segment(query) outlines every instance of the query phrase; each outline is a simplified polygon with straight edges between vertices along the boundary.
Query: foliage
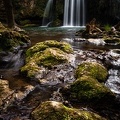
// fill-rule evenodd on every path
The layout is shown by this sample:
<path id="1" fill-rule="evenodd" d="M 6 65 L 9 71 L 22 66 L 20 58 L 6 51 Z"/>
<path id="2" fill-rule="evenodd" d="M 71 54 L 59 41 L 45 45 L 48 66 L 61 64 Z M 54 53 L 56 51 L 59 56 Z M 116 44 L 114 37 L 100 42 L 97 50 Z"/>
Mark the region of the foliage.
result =
<path id="1" fill-rule="evenodd" d="M 106 31 L 110 31 L 111 29 L 111 25 L 108 24 L 104 25 L 105 32 Z"/>

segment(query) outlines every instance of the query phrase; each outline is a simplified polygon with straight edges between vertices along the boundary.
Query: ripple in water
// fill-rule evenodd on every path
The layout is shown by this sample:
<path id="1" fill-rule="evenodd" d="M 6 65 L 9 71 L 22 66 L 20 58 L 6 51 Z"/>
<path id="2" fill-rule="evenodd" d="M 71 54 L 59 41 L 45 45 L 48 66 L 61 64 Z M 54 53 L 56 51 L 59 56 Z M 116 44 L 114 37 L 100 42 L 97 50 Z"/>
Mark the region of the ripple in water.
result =
<path id="1" fill-rule="evenodd" d="M 110 88 L 111 91 L 115 93 L 120 95 L 120 70 L 112 69 L 110 69 L 109 72 L 109 76 L 107 81 L 105 85 L 109 88 Z"/>

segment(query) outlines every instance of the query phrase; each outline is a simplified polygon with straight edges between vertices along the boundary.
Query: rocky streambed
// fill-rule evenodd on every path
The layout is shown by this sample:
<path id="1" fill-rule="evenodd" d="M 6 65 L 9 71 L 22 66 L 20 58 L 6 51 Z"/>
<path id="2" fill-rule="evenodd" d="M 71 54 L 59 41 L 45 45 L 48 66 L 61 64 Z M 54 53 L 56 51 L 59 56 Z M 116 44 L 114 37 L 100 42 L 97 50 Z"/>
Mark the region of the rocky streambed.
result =
<path id="1" fill-rule="evenodd" d="M 1 78 L 0 83 L 4 92 L 2 97 L 1 105 L 0 110 L 1 108 L 0 118 L 4 120 L 30 120 L 34 119 L 39 120 L 44 120 L 73 119 L 77 120 L 79 119 L 83 119 L 87 120 L 91 119 L 96 120 L 105 120 L 103 119 L 112 120 L 117 120 L 120 118 L 119 107 L 120 109 L 119 96 L 119 78 L 120 70 L 119 72 L 120 62 L 120 55 L 119 44 L 112 44 L 107 43 L 101 39 L 84 39 L 73 35 L 75 31 L 68 31 L 73 33 L 68 37 L 64 36 L 60 39 L 59 37 L 60 42 L 48 40 L 45 42 L 41 42 L 27 50 L 26 55 L 26 59 L 25 66 L 21 67 L 15 70 L 16 66 L 8 68 L 0 69 L 1 73 Z M 48 34 L 48 38 L 54 38 L 54 35 L 51 37 Z M 10 77 L 7 73 L 14 75 Z M 6 78 L 7 80 L 3 80 Z"/>

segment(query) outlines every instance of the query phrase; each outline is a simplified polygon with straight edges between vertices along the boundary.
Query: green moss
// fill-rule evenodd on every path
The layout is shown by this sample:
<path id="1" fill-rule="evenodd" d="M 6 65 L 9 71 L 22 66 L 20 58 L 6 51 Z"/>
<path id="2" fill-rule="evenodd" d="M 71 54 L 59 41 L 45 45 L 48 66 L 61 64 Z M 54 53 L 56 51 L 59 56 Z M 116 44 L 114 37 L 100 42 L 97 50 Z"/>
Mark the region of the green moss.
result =
<path id="1" fill-rule="evenodd" d="M 40 105 L 32 112 L 32 116 L 34 120 L 105 120 L 105 119 L 98 115 L 94 113 L 86 111 L 82 111 L 81 109 L 81 111 L 77 109 L 71 108 L 69 108 L 65 106 L 61 103 L 53 101 L 47 101 L 45 102 Z"/>
<path id="2" fill-rule="evenodd" d="M 35 75 L 39 70 L 41 65 L 42 66 L 49 68 L 52 68 L 52 66 L 67 62 L 68 61 L 67 54 L 59 49 L 57 48 L 55 48 L 51 47 L 53 48 L 48 48 L 43 51 L 34 53 L 32 57 L 29 57 L 29 55 L 26 59 L 26 62 L 27 64 L 21 68 L 21 72 L 27 72 L 27 76 L 30 77 L 36 76 Z"/>
<path id="3" fill-rule="evenodd" d="M 102 99 L 103 98 L 108 96 L 108 99 L 111 95 L 111 97 L 115 97 L 114 96 L 110 90 L 102 84 L 100 83 L 95 79 L 90 76 L 84 76 L 80 77 L 72 84 L 70 89 L 71 93 L 71 97 L 72 99 L 74 98 L 78 100 L 82 101 L 86 100 L 84 101 L 97 101 Z"/>
<path id="4" fill-rule="evenodd" d="M 111 25 L 108 24 L 104 25 L 105 32 L 106 31 L 110 31 L 111 29 Z"/>
<path id="5" fill-rule="evenodd" d="M 34 53 L 44 51 L 45 49 L 50 47 L 51 49 L 51 47 L 58 48 L 63 51 L 69 53 L 73 52 L 73 49 L 72 48 L 68 43 L 55 41 L 56 40 L 47 40 L 49 41 L 40 42 L 35 45 L 29 49 L 28 49 L 26 53 L 27 57 L 29 57 L 33 56 Z"/>
<path id="6" fill-rule="evenodd" d="M 67 60 L 66 53 L 65 53 L 59 49 L 57 48 L 47 48 L 47 49 L 43 51 L 43 52 L 39 58 L 37 56 L 35 57 L 36 59 L 36 63 L 40 65 L 42 65 L 46 67 L 50 67 L 50 68 L 54 65 L 56 65 L 62 63 L 67 62 Z"/>
<path id="7" fill-rule="evenodd" d="M 76 70 L 75 75 L 76 78 L 78 78 L 84 75 L 89 76 L 90 76 L 96 79 L 100 82 L 105 82 L 106 78 L 108 74 L 107 69 L 105 67 L 98 63 L 94 62 L 82 62 L 84 63 L 80 64 Z"/>
<path id="8" fill-rule="evenodd" d="M 36 76 L 35 75 L 40 69 L 37 64 L 33 61 L 30 61 L 30 62 L 25 65 L 25 66 L 21 68 L 21 72 L 24 73 L 26 73 L 28 77 L 32 78 L 32 77 Z"/>
<path id="9" fill-rule="evenodd" d="M 4 51 L 10 51 L 14 50 L 14 47 L 21 46 L 25 43 L 29 43 L 29 39 L 27 35 L 21 34 L 18 32 L 6 29 L 5 30 L 0 32 L 0 49 Z"/>
<path id="10" fill-rule="evenodd" d="M 48 48 L 48 46 L 44 44 L 43 43 L 43 42 L 39 43 L 38 43 L 34 46 L 30 48 L 26 51 L 26 56 L 29 57 L 33 56 L 34 54 L 35 53 L 43 51 L 47 48 Z"/>

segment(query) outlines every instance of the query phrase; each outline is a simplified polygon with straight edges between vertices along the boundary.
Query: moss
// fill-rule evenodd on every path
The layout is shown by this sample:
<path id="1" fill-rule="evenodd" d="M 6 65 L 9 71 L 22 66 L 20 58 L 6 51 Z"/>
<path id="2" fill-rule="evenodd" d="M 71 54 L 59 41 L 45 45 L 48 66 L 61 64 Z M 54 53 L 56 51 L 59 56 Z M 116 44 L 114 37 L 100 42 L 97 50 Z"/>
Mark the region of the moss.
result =
<path id="1" fill-rule="evenodd" d="M 49 41 L 40 42 L 38 43 L 34 46 L 29 49 L 28 49 L 26 53 L 27 57 L 31 57 L 34 53 L 44 51 L 45 49 L 50 47 L 51 49 L 51 47 L 58 48 L 63 51 L 69 53 L 73 52 L 73 50 L 71 46 L 67 43 L 63 42 L 59 42 L 54 40 L 47 40 Z"/>
<path id="2" fill-rule="evenodd" d="M 100 100 L 106 97 L 114 97 L 114 94 L 106 87 L 102 84 L 100 83 L 95 79 L 90 76 L 83 76 L 81 77 L 80 77 L 72 84 L 70 89 L 71 93 L 71 98 L 74 99 L 72 98 L 82 101 L 86 100 L 84 101 L 94 101 L 92 102 Z"/>
<path id="3" fill-rule="evenodd" d="M 32 116 L 34 120 L 105 120 L 105 119 L 98 115 L 94 113 L 86 111 L 82 111 L 81 109 L 81 111 L 77 109 L 71 108 L 69 108 L 63 105 L 62 103 L 53 101 L 48 101 L 44 102 L 40 105 L 32 112 Z"/>
<path id="4" fill-rule="evenodd" d="M 0 49 L 4 51 L 10 51 L 14 50 L 14 47 L 21 46 L 25 44 L 23 43 L 29 43 L 29 37 L 27 35 L 23 34 L 21 34 L 18 32 L 6 29 L 2 30 L 4 31 L 0 31 Z"/>
<path id="5" fill-rule="evenodd" d="M 108 73 L 106 68 L 100 64 L 95 62 L 82 62 L 84 63 L 80 64 L 76 70 L 75 75 L 76 78 L 78 78 L 84 75 L 89 76 L 90 76 L 96 79 L 100 82 L 105 82 L 105 81 L 107 77 Z"/>
<path id="6" fill-rule="evenodd" d="M 34 53 L 32 57 L 29 57 L 29 55 L 26 59 L 26 62 L 27 64 L 21 68 L 21 72 L 27 72 L 27 76 L 30 77 L 35 77 L 35 75 L 38 71 L 39 73 L 40 66 L 43 66 L 48 68 L 52 68 L 52 66 L 67 62 L 68 61 L 67 54 L 59 49 L 57 48 L 48 48 L 43 51 Z"/>
<path id="7" fill-rule="evenodd" d="M 110 31 L 111 29 L 111 25 L 108 24 L 104 25 L 105 32 L 106 31 Z"/>
<path id="8" fill-rule="evenodd" d="M 27 73 L 27 76 L 31 78 L 35 76 L 35 75 L 40 69 L 37 64 L 33 61 L 30 61 L 30 62 L 25 65 L 25 66 L 21 68 L 21 72 L 23 73 Z"/>

